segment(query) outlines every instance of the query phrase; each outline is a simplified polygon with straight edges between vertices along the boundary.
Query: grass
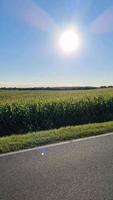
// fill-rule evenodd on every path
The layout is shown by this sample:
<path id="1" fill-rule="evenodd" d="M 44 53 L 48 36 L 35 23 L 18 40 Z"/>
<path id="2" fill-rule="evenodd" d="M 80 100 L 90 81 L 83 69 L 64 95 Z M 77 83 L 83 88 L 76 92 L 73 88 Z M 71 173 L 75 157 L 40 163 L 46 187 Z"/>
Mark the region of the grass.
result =
<path id="1" fill-rule="evenodd" d="M 3 137 L 0 137 L 0 153 L 4 153 L 13 151 L 17 151 L 17 150 L 30 148 L 42 145 L 58 142 L 68 140 L 80 138 L 102 134 L 113 131 L 113 121 L 110 122 L 98 123 L 83 125 L 74 126 L 70 126 L 58 129 L 56 129 L 45 131 L 34 132 L 22 135 L 15 135 Z"/>

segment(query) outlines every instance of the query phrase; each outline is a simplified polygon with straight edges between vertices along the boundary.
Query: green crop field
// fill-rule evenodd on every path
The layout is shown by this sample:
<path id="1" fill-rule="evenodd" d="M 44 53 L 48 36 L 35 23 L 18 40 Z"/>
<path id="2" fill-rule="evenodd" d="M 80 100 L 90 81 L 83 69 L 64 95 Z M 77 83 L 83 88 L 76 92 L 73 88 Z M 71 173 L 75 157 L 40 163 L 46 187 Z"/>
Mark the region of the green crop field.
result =
<path id="1" fill-rule="evenodd" d="M 91 98 L 100 96 L 109 97 L 113 97 L 113 89 L 111 88 L 108 88 L 106 89 L 85 90 L 62 90 L 64 91 L 56 90 L 0 90 L 0 104 L 8 103 L 8 104 L 17 102 L 16 103 L 20 102 L 25 103 L 36 102 L 36 103 L 40 101 L 46 102 L 50 101 L 55 102 L 60 101 L 73 99 L 74 100 L 78 100 L 83 99 L 88 97 Z"/>
<path id="2" fill-rule="evenodd" d="M 29 90 L 10 90 L 12 91 L 6 90 L 0 90 L 0 135 L 7 135 L 25 133 L 32 131 L 44 130 L 49 129 L 63 127 L 61 126 L 73 125 L 84 124 L 96 122 L 101 122 L 113 120 L 113 89 L 108 88 L 106 89 L 87 90 L 83 90 L 71 91 L 72 90 L 64 91 L 57 91 Z"/>

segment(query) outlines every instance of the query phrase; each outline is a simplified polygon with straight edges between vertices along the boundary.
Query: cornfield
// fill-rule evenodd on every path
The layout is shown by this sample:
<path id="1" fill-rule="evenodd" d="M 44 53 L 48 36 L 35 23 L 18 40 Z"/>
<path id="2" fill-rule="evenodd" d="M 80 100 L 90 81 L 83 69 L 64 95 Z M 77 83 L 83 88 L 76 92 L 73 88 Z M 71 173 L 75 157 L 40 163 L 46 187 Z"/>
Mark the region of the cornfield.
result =
<path id="1" fill-rule="evenodd" d="M 97 122 L 102 122 L 106 121 L 113 120 L 113 89 L 97 89 L 99 90 L 81 91 L 0 91 L 0 135 L 7 135 L 25 133 L 32 131 L 45 130 L 47 129 L 58 128 L 62 126 L 73 125 L 83 124 Z"/>

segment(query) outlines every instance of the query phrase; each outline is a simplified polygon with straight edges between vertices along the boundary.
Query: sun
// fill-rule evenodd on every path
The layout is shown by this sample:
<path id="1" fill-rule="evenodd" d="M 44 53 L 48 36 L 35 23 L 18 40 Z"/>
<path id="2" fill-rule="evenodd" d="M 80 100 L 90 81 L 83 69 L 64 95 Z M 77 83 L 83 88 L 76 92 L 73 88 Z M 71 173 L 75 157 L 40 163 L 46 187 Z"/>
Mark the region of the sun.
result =
<path id="1" fill-rule="evenodd" d="M 78 35 L 75 31 L 71 30 L 66 30 L 68 31 L 64 31 L 60 36 L 59 41 L 60 49 L 61 47 L 62 51 L 69 53 L 71 53 L 75 51 L 79 48 L 80 42 L 79 36 Z"/>

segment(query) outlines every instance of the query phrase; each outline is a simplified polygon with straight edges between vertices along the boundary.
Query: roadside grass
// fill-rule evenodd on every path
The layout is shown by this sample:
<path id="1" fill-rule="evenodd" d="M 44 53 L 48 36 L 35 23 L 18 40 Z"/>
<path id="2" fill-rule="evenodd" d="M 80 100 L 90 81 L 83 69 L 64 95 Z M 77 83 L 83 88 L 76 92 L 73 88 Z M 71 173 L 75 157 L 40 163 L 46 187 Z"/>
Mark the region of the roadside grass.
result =
<path id="1" fill-rule="evenodd" d="M 25 149 L 52 143 L 68 140 L 75 139 L 102 134 L 113 131 L 113 121 L 108 122 L 98 123 L 82 125 L 73 126 L 69 126 L 57 129 L 50 130 L 44 131 L 34 132 L 26 134 L 18 135 L 14 135 L 10 136 L 0 137 L 0 153 L 3 153 Z"/>

